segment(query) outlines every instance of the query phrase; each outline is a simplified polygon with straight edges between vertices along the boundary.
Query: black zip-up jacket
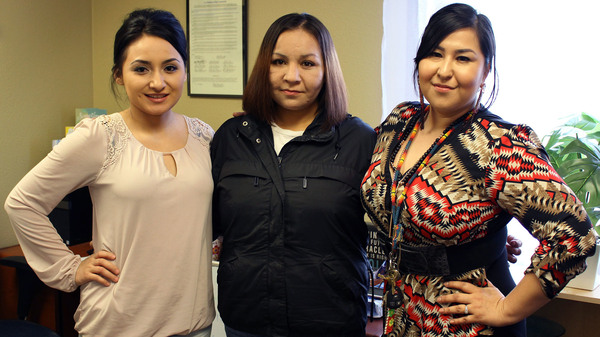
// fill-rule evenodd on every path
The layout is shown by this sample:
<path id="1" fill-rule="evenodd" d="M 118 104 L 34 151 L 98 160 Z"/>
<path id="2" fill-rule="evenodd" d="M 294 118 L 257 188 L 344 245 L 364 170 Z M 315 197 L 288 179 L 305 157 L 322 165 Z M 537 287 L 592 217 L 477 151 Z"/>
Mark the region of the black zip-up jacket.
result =
<path id="1" fill-rule="evenodd" d="M 361 180 L 369 164 L 375 141 L 374 130 L 358 118 L 349 115 L 341 124 L 325 132 L 320 128 L 323 117 L 320 113 L 303 134 L 284 145 L 278 157 L 274 150 L 271 127 L 247 115 L 230 119 L 221 126 L 214 136 L 211 151 L 215 189 L 213 210 L 215 235 L 224 235 L 218 274 L 218 309 L 225 324 L 236 330 L 268 336 L 365 336 L 368 277 L 368 262 L 366 257 L 367 229 L 359 196 Z"/>

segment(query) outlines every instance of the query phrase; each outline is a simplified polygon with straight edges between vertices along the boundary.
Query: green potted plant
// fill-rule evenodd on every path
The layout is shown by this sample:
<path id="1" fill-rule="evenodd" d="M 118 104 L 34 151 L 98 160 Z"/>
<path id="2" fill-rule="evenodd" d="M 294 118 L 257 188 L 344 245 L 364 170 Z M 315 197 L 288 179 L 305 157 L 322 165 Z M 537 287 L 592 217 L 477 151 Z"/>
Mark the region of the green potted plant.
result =
<path id="1" fill-rule="evenodd" d="M 567 118 L 565 122 L 556 129 L 549 135 L 544 138 L 544 144 L 553 166 L 566 183 L 583 203 L 596 231 L 600 236 L 600 120 L 584 112 Z M 592 290 L 600 283 L 600 276 L 598 276 L 598 258 L 600 245 L 597 240 L 596 255 L 588 259 L 588 270 L 570 282 L 568 286 Z"/>

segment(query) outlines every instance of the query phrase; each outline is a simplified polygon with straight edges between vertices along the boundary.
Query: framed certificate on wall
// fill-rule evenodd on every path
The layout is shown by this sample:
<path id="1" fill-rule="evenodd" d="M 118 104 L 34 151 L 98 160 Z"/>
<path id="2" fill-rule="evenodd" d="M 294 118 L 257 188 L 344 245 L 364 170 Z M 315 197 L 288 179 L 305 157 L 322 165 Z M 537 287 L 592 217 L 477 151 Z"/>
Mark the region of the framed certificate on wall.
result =
<path id="1" fill-rule="evenodd" d="M 208 96 L 241 97 L 246 83 L 247 72 L 246 11 L 246 0 L 187 0 L 187 30 L 189 49 L 188 82 L 188 95 L 193 96 Z"/>

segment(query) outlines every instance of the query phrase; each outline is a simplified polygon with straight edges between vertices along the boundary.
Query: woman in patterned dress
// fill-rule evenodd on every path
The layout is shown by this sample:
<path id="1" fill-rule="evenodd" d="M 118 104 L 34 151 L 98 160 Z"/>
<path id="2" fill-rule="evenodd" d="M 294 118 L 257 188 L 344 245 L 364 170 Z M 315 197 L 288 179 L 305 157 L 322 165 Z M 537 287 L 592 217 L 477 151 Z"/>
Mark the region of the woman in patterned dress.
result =
<path id="1" fill-rule="evenodd" d="M 550 165 L 544 149 L 534 131 L 525 125 L 508 123 L 480 104 L 487 76 L 492 74 L 494 83 L 489 103 L 496 97 L 495 41 L 490 21 L 467 4 L 455 4 L 444 7 L 432 16 L 425 30 L 415 60 L 415 79 L 422 101 L 399 104 L 376 130 L 378 137 L 371 164 L 362 183 L 362 200 L 367 212 L 391 248 L 386 271 L 381 272 L 387 282 L 384 302 L 386 309 L 385 336 L 526 336 L 524 319 L 557 295 L 567 282 L 585 269 L 585 258 L 594 253 L 596 238 L 589 219 L 579 200 Z M 509 273 L 504 247 L 507 223 L 514 217 L 540 242 L 522 279 L 516 287 Z"/>

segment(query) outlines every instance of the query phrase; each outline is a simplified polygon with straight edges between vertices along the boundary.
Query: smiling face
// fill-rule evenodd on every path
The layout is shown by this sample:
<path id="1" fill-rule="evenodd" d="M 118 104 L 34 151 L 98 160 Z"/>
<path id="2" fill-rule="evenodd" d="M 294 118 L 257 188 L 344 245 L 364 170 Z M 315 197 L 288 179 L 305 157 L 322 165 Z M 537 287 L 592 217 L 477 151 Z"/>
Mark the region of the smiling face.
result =
<path id="1" fill-rule="evenodd" d="M 185 81 L 187 77 L 184 62 L 181 56 L 173 46 L 165 40 L 155 36 L 144 35 L 130 44 L 126 51 L 126 58 L 122 65 L 121 76 L 116 77 L 116 82 L 124 87 L 130 103 L 131 113 L 140 113 L 158 116 L 170 111 L 181 97 Z"/>
<path id="2" fill-rule="evenodd" d="M 481 50 L 475 30 L 471 28 L 464 28 L 456 31 L 447 36 L 429 56 L 422 59 L 418 65 L 419 86 L 424 96 L 430 104 L 433 112 L 449 116 L 459 116 L 474 108 L 480 89 L 483 84 L 488 73 L 485 63 L 485 58 Z"/>
<path id="3" fill-rule="evenodd" d="M 318 107 L 317 98 L 323 85 L 324 75 L 324 67 L 322 53 L 318 42 L 313 35 L 301 29 L 296 29 L 283 32 L 279 36 L 273 52 L 270 69 L 270 80 L 273 98 L 278 106 L 277 114 L 293 112 L 305 115 L 314 115 Z"/>

